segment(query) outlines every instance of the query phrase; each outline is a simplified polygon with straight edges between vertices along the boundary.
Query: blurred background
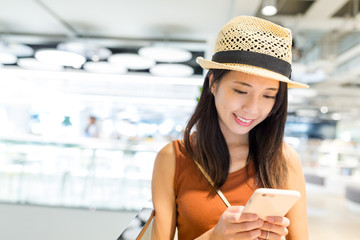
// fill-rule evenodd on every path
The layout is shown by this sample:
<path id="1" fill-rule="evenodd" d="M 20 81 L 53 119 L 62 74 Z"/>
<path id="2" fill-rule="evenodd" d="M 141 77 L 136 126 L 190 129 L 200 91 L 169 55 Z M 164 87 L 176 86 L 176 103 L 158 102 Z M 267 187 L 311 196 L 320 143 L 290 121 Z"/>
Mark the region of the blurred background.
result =
<path id="1" fill-rule="evenodd" d="M 135 215 L 151 198 L 150 182 L 155 153 L 168 142 L 181 136 L 184 127 L 197 102 L 205 72 L 195 63 L 196 56 L 211 58 L 217 34 L 223 25 L 234 16 L 249 15 L 265 18 L 291 29 L 293 34 L 293 68 L 292 79 L 310 85 L 311 89 L 290 89 L 288 115 L 285 138 L 301 155 L 307 186 L 310 239 L 357 239 L 360 234 L 360 81 L 360 37 L 359 0 L 184 0 L 180 1 L 168 0 L 0 0 L 0 239 L 115 239 Z"/>

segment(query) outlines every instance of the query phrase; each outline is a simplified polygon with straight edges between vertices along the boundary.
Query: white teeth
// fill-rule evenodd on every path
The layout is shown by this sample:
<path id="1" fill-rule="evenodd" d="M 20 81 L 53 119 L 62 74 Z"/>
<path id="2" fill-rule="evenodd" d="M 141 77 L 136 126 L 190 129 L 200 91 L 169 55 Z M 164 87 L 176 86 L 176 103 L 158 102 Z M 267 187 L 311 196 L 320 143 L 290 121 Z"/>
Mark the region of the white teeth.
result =
<path id="1" fill-rule="evenodd" d="M 243 122 L 245 123 L 249 123 L 253 120 L 247 120 L 242 118 L 238 116 L 236 116 L 237 118 L 238 119 Z"/>

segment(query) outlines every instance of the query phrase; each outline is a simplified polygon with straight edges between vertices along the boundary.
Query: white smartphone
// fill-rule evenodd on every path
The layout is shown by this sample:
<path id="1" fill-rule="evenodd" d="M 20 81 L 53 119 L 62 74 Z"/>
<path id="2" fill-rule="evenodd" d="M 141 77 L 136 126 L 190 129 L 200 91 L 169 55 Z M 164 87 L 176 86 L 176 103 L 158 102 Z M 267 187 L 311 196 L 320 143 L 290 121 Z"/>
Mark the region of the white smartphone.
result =
<path id="1" fill-rule="evenodd" d="M 253 193 L 251 197 L 246 204 L 243 212 L 257 214 L 260 219 L 266 220 L 266 217 L 271 216 L 285 216 L 285 215 L 297 201 L 300 197 L 300 193 L 298 191 L 292 190 L 273 189 L 267 188 L 259 188 Z"/>

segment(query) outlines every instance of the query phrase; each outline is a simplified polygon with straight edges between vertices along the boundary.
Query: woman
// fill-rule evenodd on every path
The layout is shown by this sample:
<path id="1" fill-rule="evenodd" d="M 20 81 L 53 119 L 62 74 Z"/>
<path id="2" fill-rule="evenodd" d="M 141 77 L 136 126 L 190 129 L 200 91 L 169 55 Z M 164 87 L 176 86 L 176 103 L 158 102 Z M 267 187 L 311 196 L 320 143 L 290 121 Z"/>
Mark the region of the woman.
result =
<path id="1" fill-rule="evenodd" d="M 283 137 L 287 111 L 287 88 L 292 87 L 308 87 L 290 80 L 291 66 L 291 43 L 292 39 L 290 30 L 256 17 L 240 16 L 229 21 L 221 30 L 216 41 L 215 53 L 211 61 L 198 57 L 198 63 L 204 68 L 209 70 L 204 82 L 199 102 L 185 129 L 183 141 L 174 141 L 166 146 L 159 152 L 155 161 L 152 184 L 152 193 L 155 215 L 152 231 L 152 239 L 173 239 L 177 227 L 179 239 L 283 239 L 304 240 L 308 239 L 305 186 L 300 159 L 296 152 L 288 145 L 283 142 Z M 260 187 L 298 190 L 301 194 L 301 198 L 285 217 L 271 217 L 263 221 L 254 214 L 242 213 L 243 207 L 255 189 Z M 217 193 L 219 189 L 232 206 L 227 207 Z"/>

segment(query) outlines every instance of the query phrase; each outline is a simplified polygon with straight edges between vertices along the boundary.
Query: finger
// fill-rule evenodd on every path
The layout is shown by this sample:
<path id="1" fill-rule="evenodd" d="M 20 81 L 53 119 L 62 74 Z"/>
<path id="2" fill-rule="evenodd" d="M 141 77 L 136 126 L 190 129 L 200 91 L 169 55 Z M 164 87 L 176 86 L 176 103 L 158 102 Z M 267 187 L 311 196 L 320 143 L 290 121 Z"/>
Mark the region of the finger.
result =
<path id="1" fill-rule="evenodd" d="M 228 223 L 239 224 L 237 223 L 249 222 L 253 222 L 259 220 L 259 219 L 256 214 L 249 214 L 245 213 L 241 214 L 233 213 L 224 213 L 222 216 L 222 220 Z M 261 221 L 263 222 L 262 219 Z"/>
<path id="2" fill-rule="evenodd" d="M 284 217 L 267 217 L 266 220 L 271 223 L 279 225 L 282 225 L 288 227 L 290 224 L 290 220 L 288 218 Z"/>
<path id="3" fill-rule="evenodd" d="M 223 220 L 229 223 L 237 223 L 248 222 L 257 221 L 259 219 L 256 214 L 241 214 L 227 213 L 229 214 L 225 214 L 222 216 Z"/>
<path id="4" fill-rule="evenodd" d="M 273 224 L 268 222 L 264 222 L 263 227 L 262 225 L 261 230 L 266 231 L 268 231 L 275 234 L 279 236 L 286 236 L 288 233 L 288 228 L 282 225 Z"/>
<path id="5" fill-rule="evenodd" d="M 241 214 L 242 209 L 239 207 L 233 207 L 231 206 L 225 210 L 221 217 L 224 222 L 233 223 L 239 222 L 242 212 Z"/>
<path id="6" fill-rule="evenodd" d="M 234 213 L 241 213 L 243 211 L 244 207 L 245 206 L 231 206 L 227 208 L 227 211 Z"/>
<path id="7" fill-rule="evenodd" d="M 242 213 L 243 207 L 244 206 L 231 206 L 223 213 L 222 218 L 225 221 L 229 223 L 237 223 L 250 221 L 254 221 L 258 220 L 258 216 L 255 214 L 246 213 Z"/>
<path id="8" fill-rule="evenodd" d="M 274 233 L 266 231 L 261 231 L 261 236 L 260 234 L 259 239 L 264 240 L 285 240 L 285 236 L 280 236 Z"/>
<path id="9" fill-rule="evenodd" d="M 261 239 L 270 239 L 270 231 L 269 233 L 269 237 L 268 235 L 268 231 L 266 231 L 262 230 L 261 233 L 262 234 L 258 237 Z"/>
<path id="10" fill-rule="evenodd" d="M 260 220 L 248 222 L 236 223 L 234 223 L 229 225 L 229 229 L 230 229 L 234 230 L 232 231 L 238 233 L 243 232 L 250 231 L 258 229 L 262 227 L 264 223 L 263 221 L 259 219 Z"/>
<path id="11" fill-rule="evenodd" d="M 246 231 L 248 232 L 243 232 L 235 234 L 235 238 L 233 239 L 258 239 L 261 235 L 261 230 L 259 229 L 254 229 L 256 230 Z"/>
<path id="12" fill-rule="evenodd" d="M 252 221 L 259 220 L 259 218 L 256 214 L 250 213 L 242 213 L 239 220 L 241 222 Z"/>

